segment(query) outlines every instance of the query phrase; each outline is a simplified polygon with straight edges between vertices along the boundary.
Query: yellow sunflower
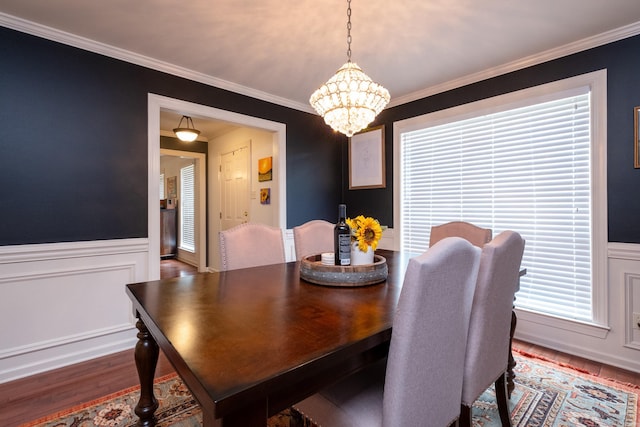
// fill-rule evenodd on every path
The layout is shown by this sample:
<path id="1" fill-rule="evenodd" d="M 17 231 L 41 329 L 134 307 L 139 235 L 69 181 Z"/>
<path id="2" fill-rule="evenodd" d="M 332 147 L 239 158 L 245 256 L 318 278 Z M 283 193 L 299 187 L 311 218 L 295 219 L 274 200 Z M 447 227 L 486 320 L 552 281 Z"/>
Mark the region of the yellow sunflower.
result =
<path id="1" fill-rule="evenodd" d="M 382 228 L 377 220 L 370 217 L 364 217 L 362 214 L 353 219 L 347 218 L 346 222 L 349 226 L 351 228 L 352 236 L 358 243 L 359 249 L 366 253 L 368 245 L 375 251 L 382 234 Z"/>

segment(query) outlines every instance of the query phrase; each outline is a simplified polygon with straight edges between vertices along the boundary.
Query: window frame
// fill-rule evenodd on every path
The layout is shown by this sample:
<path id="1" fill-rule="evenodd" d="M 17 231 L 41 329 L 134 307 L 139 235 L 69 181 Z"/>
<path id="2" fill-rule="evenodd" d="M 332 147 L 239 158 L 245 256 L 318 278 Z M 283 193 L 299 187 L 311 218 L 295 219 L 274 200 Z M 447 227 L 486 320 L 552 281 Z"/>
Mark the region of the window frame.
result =
<path id="1" fill-rule="evenodd" d="M 591 154 L 592 158 L 591 173 L 591 195 L 592 283 L 592 299 L 593 321 L 588 323 L 560 318 L 546 314 L 524 310 L 518 310 L 521 318 L 589 335 L 603 337 L 608 329 L 607 256 L 607 142 L 606 138 L 607 116 L 607 71 L 605 69 L 525 89 L 398 121 L 393 123 L 394 163 L 394 249 L 400 249 L 402 208 L 401 203 L 401 137 L 403 133 L 442 124 L 541 102 L 557 97 L 557 93 L 588 87 L 591 94 Z"/>

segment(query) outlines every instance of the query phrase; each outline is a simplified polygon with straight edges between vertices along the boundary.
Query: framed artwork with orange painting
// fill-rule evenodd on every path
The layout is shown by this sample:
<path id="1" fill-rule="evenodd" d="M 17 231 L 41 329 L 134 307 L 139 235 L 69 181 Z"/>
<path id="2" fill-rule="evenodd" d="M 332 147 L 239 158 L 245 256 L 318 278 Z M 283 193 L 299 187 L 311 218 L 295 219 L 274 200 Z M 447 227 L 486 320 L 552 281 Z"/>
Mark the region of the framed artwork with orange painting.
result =
<path id="1" fill-rule="evenodd" d="M 268 181 L 272 181 L 272 157 L 266 157 L 258 160 L 258 182 Z"/>
<path id="2" fill-rule="evenodd" d="M 270 188 L 261 188 L 260 191 L 260 203 L 264 205 L 269 205 L 271 200 L 270 197 Z"/>

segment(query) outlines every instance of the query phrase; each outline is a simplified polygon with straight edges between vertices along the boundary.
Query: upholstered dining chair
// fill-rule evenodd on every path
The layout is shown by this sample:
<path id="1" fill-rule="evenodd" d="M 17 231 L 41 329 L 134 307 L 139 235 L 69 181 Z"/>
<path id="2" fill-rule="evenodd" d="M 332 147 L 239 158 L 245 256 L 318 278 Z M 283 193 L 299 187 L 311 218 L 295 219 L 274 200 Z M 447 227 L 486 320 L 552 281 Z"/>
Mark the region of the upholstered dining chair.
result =
<path id="1" fill-rule="evenodd" d="M 511 318 L 514 296 L 518 287 L 519 273 L 525 242 L 517 232 L 505 231 L 483 247 L 475 292 L 471 312 L 465 359 L 460 421 L 460 426 L 467 427 L 472 426 L 472 404 L 494 382 L 497 402 L 502 426 L 511 426 L 506 385 L 506 373 L 508 364 Z"/>
<path id="2" fill-rule="evenodd" d="M 304 256 L 330 252 L 334 252 L 334 224 L 324 220 L 312 220 L 293 228 L 293 232 L 295 251 L 297 260 L 301 260 Z"/>
<path id="3" fill-rule="evenodd" d="M 386 363 L 376 364 L 353 375 L 294 405 L 295 409 L 320 427 L 388 426 L 448 426 L 458 418 L 460 407 L 458 398 L 461 394 L 463 366 L 469 317 L 479 262 L 480 249 L 461 238 L 455 237 L 443 240 L 421 255 L 409 261 L 394 320 L 389 352 Z"/>
<path id="4" fill-rule="evenodd" d="M 460 221 L 451 222 L 431 227 L 429 247 L 430 247 L 445 237 L 453 237 L 451 236 L 461 237 L 467 240 L 476 246 L 480 247 L 492 240 L 492 230 L 479 227 L 468 222 Z"/>
<path id="5" fill-rule="evenodd" d="M 270 264 L 283 263 L 286 261 L 282 231 L 278 228 L 256 223 L 244 223 L 234 227 L 220 232 L 219 237 L 221 264 L 221 270 L 228 270 L 258 266 Z"/>

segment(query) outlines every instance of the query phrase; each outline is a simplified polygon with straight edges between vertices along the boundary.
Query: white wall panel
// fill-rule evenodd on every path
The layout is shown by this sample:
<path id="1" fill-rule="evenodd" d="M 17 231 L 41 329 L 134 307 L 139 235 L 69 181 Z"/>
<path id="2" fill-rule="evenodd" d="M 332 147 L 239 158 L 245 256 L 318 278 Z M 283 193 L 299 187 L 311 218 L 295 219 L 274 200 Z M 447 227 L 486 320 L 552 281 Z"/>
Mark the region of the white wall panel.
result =
<path id="1" fill-rule="evenodd" d="M 632 312 L 640 312 L 640 244 L 609 243 L 607 248 L 608 260 L 607 292 L 608 300 L 608 323 L 603 328 L 536 315 L 518 310 L 518 323 L 515 336 L 520 339 L 554 349 L 630 370 L 640 373 L 640 331 L 632 329 Z"/>
<path id="2" fill-rule="evenodd" d="M 147 280 L 148 243 L 146 239 L 128 239 L 112 241 L 81 242 L 0 247 L 0 383 L 132 347 L 135 343 L 136 330 L 130 301 L 125 292 L 125 284 Z"/>

